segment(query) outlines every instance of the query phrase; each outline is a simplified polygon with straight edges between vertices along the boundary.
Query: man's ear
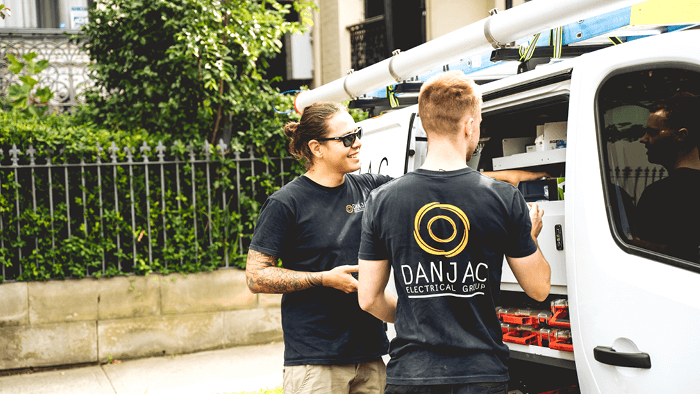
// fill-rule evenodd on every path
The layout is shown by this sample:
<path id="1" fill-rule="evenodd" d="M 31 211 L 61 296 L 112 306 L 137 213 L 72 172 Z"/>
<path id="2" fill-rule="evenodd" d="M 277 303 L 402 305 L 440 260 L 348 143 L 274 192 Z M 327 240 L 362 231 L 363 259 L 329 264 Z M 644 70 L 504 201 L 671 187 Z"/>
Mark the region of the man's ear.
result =
<path id="1" fill-rule="evenodd" d="M 465 133 L 467 137 L 471 137 L 473 130 L 472 126 L 475 121 L 473 117 L 467 117 L 463 125 L 463 130 Z"/>
<path id="2" fill-rule="evenodd" d="M 315 140 L 310 140 L 308 143 L 309 148 L 312 154 L 313 155 L 318 158 L 322 158 L 323 156 L 323 152 L 322 145 L 319 141 Z"/>
<path id="3" fill-rule="evenodd" d="M 686 141 L 689 135 L 689 131 L 685 128 L 680 128 L 675 134 L 675 139 L 680 142 Z"/>

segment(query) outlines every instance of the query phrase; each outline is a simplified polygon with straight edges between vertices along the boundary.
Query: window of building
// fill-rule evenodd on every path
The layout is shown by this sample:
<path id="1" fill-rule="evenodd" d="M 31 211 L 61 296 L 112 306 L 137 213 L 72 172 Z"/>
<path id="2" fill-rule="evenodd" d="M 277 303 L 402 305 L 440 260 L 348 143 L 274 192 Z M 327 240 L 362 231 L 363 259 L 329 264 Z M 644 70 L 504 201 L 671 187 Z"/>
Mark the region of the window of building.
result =
<path id="1" fill-rule="evenodd" d="M 598 94 L 599 140 L 604 171 L 603 176 L 611 228 L 620 246 L 631 253 L 640 254 L 676 265 L 698 267 L 700 248 L 700 157 L 698 151 L 700 140 L 700 71 L 664 66 L 611 76 L 602 86 Z"/>
<path id="2" fill-rule="evenodd" d="M 88 6 L 93 2 L 90 0 L 5 0 L 4 5 L 12 10 L 12 16 L 0 21 L 0 28 L 23 29 L 54 29 L 77 30 L 84 24 L 87 23 L 88 11 Z"/>

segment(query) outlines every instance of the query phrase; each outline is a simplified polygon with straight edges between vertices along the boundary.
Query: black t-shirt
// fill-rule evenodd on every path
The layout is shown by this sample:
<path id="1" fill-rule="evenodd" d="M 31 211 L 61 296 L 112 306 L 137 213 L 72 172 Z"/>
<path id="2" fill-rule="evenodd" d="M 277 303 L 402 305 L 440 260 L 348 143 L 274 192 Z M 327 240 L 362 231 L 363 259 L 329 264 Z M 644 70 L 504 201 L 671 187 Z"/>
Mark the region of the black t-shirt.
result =
<path id="1" fill-rule="evenodd" d="M 355 175 L 347 174 L 343 185 L 332 188 L 324 187 L 303 176 L 297 178 L 270 196 L 262 207 L 250 248 L 257 251 L 282 258 L 283 267 L 291 270 L 316 272 L 329 270 L 340 265 L 357 265 L 361 230 L 361 222 L 367 198 L 372 190 L 389 181 L 391 177 L 369 174 Z M 318 287 L 283 295 L 282 301 L 282 322 L 285 347 L 285 366 L 304 365 L 340 365 L 374 360 L 388 352 L 388 342 L 383 323 L 359 308 L 357 293 L 346 294 L 342 291 L 327 287 Z"/>
<path id="2" fill-rule="evenodd" d="M 671 175 L 648 186 L 644 191 L 637 206 L 636 226 L 639 230 L 639 237 L 643 240 L 665 246 L 664 253 L 697 263 L 700 243 L 700 170 L 685 168 L 680 168 L 673 171 Z"/>
<path id="3" fill-rule="evenodd" d="M 528 208 L 518 189 L 509 184 L 486 177 L 470 168 L 456 171 L 440 172 L 421 170 L 406 174 L 372 193 L 365 212 L 359 258 L 369 260 L 389 260 L 393 268 L 398 298 L 395 324 L 397 336 L 391 343 L 391 359 L 387 367 L 387 383 L 399 385 L 433 385 L 507 381 L 509 377 L 506 365 L 510 349 L 502 342 L 501 328 L 495 310 L 495 301 L 499 294 L 504 254 L 511 257 L 526 257 L 536 252 L 537 247 L 532 238 Z"/>

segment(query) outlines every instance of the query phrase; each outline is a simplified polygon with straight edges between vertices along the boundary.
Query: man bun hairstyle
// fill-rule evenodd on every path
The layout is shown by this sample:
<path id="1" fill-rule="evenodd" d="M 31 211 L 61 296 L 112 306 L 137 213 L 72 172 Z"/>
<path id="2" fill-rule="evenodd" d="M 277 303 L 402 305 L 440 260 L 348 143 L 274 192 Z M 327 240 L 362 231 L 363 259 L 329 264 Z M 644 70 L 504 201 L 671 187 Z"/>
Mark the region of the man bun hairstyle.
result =
<path id="1" fill-rule="evenodd" d="M 347 109 L 338 103 L 328 102 L 322 102 L 320 103 L 315 103 L 304 108 L 301 118 L 299 122 L 288 122 L 284 127 L 285 135 L 290 139 L 289 146 L 289 150 L 291 154 L 301 161 L 305 161 L 305 165 L 307 170 L 313 165 L 313 156 L 308 145 L 309 141 L 326 137 L 329 130 L 327 121 L 335 115 Z"/>
<path id="2" fill-rule="evenodd" d="M 482 99 L 481 91 L 475 82 L 461 71 L 450 71 L 440 73 L 432 77 L 422 85 L 419 96 L 419 115 L 421 119 L 421 123 L 426 132 L 442 135 L 448 135 L 458 132 L 461 126 L 460 121 L 467 115 L 476 116 L 480 110 Z"/>

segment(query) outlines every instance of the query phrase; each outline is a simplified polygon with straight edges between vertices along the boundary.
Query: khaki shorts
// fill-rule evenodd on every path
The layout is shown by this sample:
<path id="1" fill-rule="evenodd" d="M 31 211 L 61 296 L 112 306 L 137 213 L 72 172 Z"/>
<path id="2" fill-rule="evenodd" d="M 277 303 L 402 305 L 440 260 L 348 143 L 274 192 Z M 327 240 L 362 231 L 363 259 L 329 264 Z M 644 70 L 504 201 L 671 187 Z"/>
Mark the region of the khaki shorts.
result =
<path id="1" fill-rule="evenodd" d="M 285 394 L 380 394 L 384 392 L 386 377 L 386 367 L 382 359 L 376 361 L 344 365 L 315 365 L 285 366 L 283 389 Z"/>

